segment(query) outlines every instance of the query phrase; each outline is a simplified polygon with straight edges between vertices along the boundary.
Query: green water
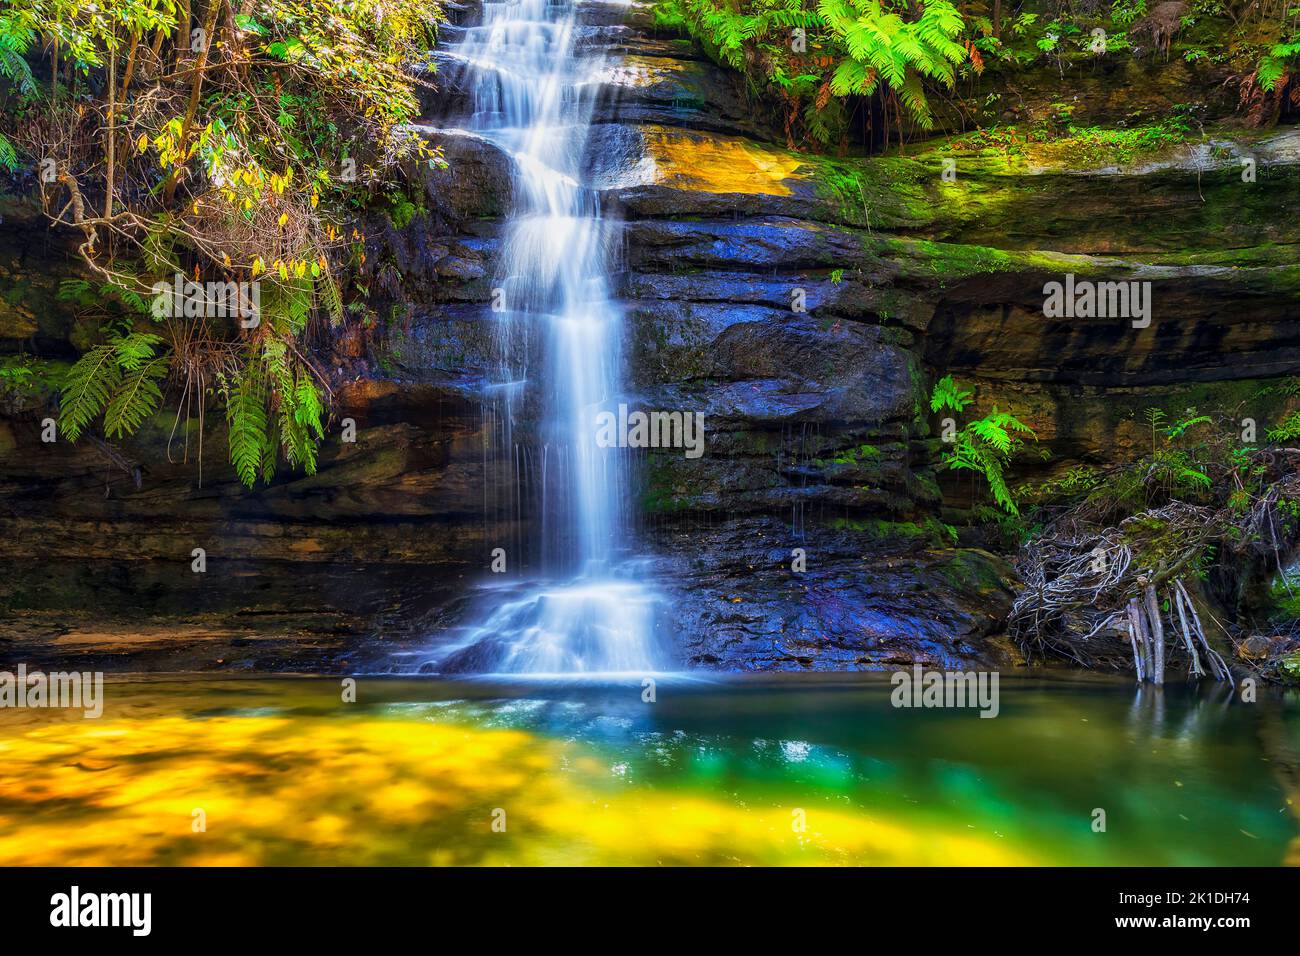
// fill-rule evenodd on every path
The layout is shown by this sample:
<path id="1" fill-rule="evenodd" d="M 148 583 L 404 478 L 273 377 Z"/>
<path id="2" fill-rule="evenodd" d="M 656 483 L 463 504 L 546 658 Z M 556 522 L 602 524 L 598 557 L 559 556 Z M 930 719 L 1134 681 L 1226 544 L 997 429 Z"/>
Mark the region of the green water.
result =
<path id="1" fill-rule="evenodd" d="M 878 677 L 660 678 L 648 703 L 640 679 L 594 683 L 513 683 L 360 679 L 351 703 L 335 679 L 123 680 L 109 682 L 101 719 L 48 710 L 0 710 L 0 864 L 24 864 L 887 864 L 1274 865 L 1297 859 L 1295 768 L 1300 767 L 1300 698 L 1276 694 L 1246 705 L 1214 685 L 1139 692 L 1128 683 L 1090 680 L 1002 680 L 999 716 L 982 720 L 974 710 L 892 708 L 889 683 Z"/>

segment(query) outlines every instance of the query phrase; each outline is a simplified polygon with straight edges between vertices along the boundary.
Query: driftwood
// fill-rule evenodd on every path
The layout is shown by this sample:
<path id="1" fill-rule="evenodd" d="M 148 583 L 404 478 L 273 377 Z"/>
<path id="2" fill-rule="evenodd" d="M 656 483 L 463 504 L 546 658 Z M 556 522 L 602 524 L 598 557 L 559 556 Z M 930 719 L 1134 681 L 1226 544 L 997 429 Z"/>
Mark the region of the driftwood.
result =
<path id="1" fill-rule="evenodd" d="M 1007 628 L 1028 658 L 1064 658 L 1089 667 L 1132 668 L 1139 682 L 1161 684 L 1172 669 L 1185 667 L 1188 679 L 1234 680 L 1223 655 L 1212 645 L 1192 596 L 1198 582 L 1214 571 L 1218 589 L 1234 583 L 1242 593 L 1250 583 L 1283 567 L 1300 543 L 1300 449 L 1278 445 L 1241 449 L 1229 438 L 1197 446 L 1198 458 L 1156 455 L 1097 474 L 1087 494 L 1055 512 L 1044 511 L 1042 530 L 1022 547 L 1017 563 L 1024 584 L 1013 604 Z M 1147 507 L 1135 514 L 1130 509 L 1133 477 Z M 1214 618 L 1218 631 L 1237 643 L 1241 622 L 1226 626 Z M 1109 494 L 1109 484 L 1122 478 L 1130 482 L 1122 495 Z M 1175 481 L 1178 470 L 1201 479 L 1199 483 Z M 1238 415 L 1224 419 L 1234 428 Z"/>
<path id="2" fill-rule="evenodd" d="M 1140 682 L 1163 683 L 1173 658 L 1186 665 L 1188 678 L 1233 681 L 1224 657 L 1211 646 L 1188 588 L 1187 576 L 1199 574 L 1198 563 L 1210 544 L 1221 544 L 1228 524 L 1225 515 L 1210 508 L 1176 501 L 1122 521 L 1118 527 L 1100 529 L 1071 519 L 1050 526 L 1023 549 L 1019 563 L 1025 586 L 1014 601 L 1009 628 L 1028 656 L 1060 656 L 1086 666 L 1123 666 L 1126 657 Z M 1277 527 L 1276 504 L 1300 490 L 1289 481 L 1283 489 L 1272 489 L 1244 515 L 1232 515 L 1232 525 L 1253 535 L 1254 549 L 1272 552 L 1272 565 L 1279 565 L 1288 547 Z M 1152 525 L 1161 529 L 1164 558 L 1149 568 L 1134 554 L 1135 542 Z"/>

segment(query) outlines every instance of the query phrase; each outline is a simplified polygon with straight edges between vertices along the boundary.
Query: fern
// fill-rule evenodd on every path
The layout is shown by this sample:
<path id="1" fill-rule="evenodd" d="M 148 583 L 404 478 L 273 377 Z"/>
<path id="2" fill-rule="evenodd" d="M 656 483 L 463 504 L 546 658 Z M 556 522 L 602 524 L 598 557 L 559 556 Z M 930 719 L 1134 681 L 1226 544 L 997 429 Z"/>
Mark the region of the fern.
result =
<path id="1" fill-rule="evenodd" d="M 935 80 L 948 88 L 955 84 L 955 66 L 968 59 L 967 49 L 956 40 L 964 28 L 963 17 L 948 0 L 929 0 L 922 6 L 918 20 L 908 22 L 896 13 L 886 12 L 879 0 L 819 0 L 818 11 L 835 38 L 843 42 L 849 58 L 840 62 L 832 78 L 832 88 L 837 95 L 852 93 L 869 94 L 875 90 L 878 77 L 883 79 L 915 122 L 925 130 L 934 124 L 922 81 Z"/>
<path id="2" fill-rule="evenodd" d="M 302 468 L 308 475 L 316 472 L 318 443 L 324 436 L 322 399 L 308 368 L 292 357 L 285 340 L 270 336 L 250 349 L 242 369 L 229 381 L 222 379 L 220 389 L 226 405 L 230 459 L 241 481 L 251 489 L 259 479 L 269 482 L 274 477 L 278 455 L 282 451 L 290 465 Z"/>
<path id="3" fill-rule="evenodd" d="M 344 322 L 344 310 L 338 284 L 328 275 L 323 275 L 316 283 L 317 292 L 323 304 L 331 326 L 338 326 Z"/>
<path id="4" fill-rule="evenodd" d="M 11 142 L 2 134 L 0 134 L 0 167 L 10 172 L 18 171 L 19 163 L 17 153 L 15 148 Z"/>
<path id="5" fill-rule="evenodd" d="M 1292 441 L 1300 437 L 1300 411 L 1294 411 L 1280 422 L 1277 426 L 1269 431 L 1266 436 L 1268 443 L 1279 443 Z"/>
<path id="6" fill-rule="evenodd" d="M 10 11 L 0 18 L 0 79 L 8 80 L 21 96 L 29 96 L 35 92 L 36 84 L 31 68 L 25 56 L 35 40 L 35 34 L 30 22 L 17 11 Z M 8 138 L 0 133 L 0 168 L 14 173 L 20 167 L 16 148 Z"/>
<path id="7" fill-rule="evenodd" d="M 131 289 L 116 283 L 106 282 L 100 286 L 100 295 L 105 298 L 113 298 L 120 302 L 130 310 L 141 315 L 151 315 L 151 303 L 137 292 Z"/>
<path id="8" fill-rule="evenodd" d="M 59 425 L 64 436 L 75 442 L 100 413 L 104 414 L 104 433 L 111 438 L 131 434 L 160 407 L 162 396 L 160 383 L 169 369 L 168 357 L 156 355 L 155 350 L 162 340 L 152 333 L 134 333 L 113 337 L 108 343 L 96 346 L 83 355 L 67 373 L 60 398 Z"/>
<path id="9" fill-rule="evenodd" d="M 121 384 L 121 371 L 116 360 L 116 349 L 111 345 L 99 345 L 85 353 L 68 371 L 60 401 L 59 426 L 63 435 L 71 441 L 76 442 L 83 431 L 107 405 Z"/>
<path id="10" fill-rule="evenodd" d="M 1190 417 L 1184 420 L 1176 422 L 1165 429 L 1165 433 L 1170 440 L 1176 440 L 1191 428 L 1197 425 L 1207 423 L 1212 421 L 1211 416 L 1201 415 L 1196 415 L 1194 408 Z"/>
<path id="11" fill-rule="evenodd" d="M 968 427 L 973 434 L 1000 453 L 1009 454 L 1016 439 L 1012 432 L 1033 433 L 1030 429 L 1009 413 L 999 412 L 995 406 L 990 414 L 981 419 L 970 423 Z"/>
<path id="12" fill-rule="evenodd" d="M 260 472 L 264 472 L 264 459 L 273 457 L 268 439 L 267 400 L 267 384 L 264 366 L 255 353 L 225 390 L 228 442 L 230 459 L 241 481 L 248 487 L 253 487 Z"/>
<path id="13" fill-rule="evenodd" d="M 132 434 L 160 407 L 163 397 L 159 383 L 167 374 L 169 361 L 164 357 L 159 357 L 142 363 L 124 376 L 118 390 L 109 403 L 104 414 L 104 429 L 106 437 L 111 438 Z"/>
<path id="14" fill-rule="evenodd" d="M 969 422 L 953 437 L 953 448 L 942 457 L 943 464 L 951 470 L 969 470 L 983 476 L 997 505 L 1010 515 L 1019 516 L 1020 512 L 1005 479 L 1005 469 L 1024 434 L 1035 438 L 1033 430 L 1010 413 L 999 411 L 995 406 L 990 413 L 979 419 Z M 931 411 L 936 412 L 948 409 L 961 413 L 972 401 L 972 393 L 958 385 L 949 374 L 935 384 L 930 401 Z"/>
<path id="15" fill-rule="evenodd" d="M 91 288 L 90 282 L 80 279 L 65 279 L 60 282 L 57 294 L 58 301 L 75 303 L 84 306 L 94 304 L 95 300 Z"/>
<path id="16" fill-rule="evenodd" d="M 15 16 L 6 16 L 0 19 L 0 77 L 9 81 L 21 95 L 28 96 L 35 91 L 36 85 L 32 70 L 25 57 L 35 39 L 35 33 L 30 23 L 20 20 Z"/>
<path id="17" fill-rule="evenodd" d="M 820 115 L 830 107 L 827 94 L 871 96 L 882 92 L 881 83 L 918 125 L 928 129 L 933 123 L 924 83 L 932 81 L 951 88 L 956 80 L 956 68 L 968 59 L 967 47 L 958 40 L 964 29 L 963 17 L 950 0 L 923 0 L 905 4 L 897 0 L 816 0 L 815 9 L 807 9 L 803 0 L 661 0 L 654 11 L 659 24 L 683 29 L 695 37 L 715 61 L 745 73 L 754 90 L 762 80 L 779 91 L 789 106 L 787 127 L 802 116 L 806 133 L 819 142 L 830 143 L 835 135 L 830 126 L 842 132 L 847 121 L 842 108 L 828 118 Z M 797 28 L 807 33 L 808 55 L 788 52 L 788 35 Z"/>
<path id="18" fill-rule="evenodd" d="M 118 364 L 124 372 L 133 372 L 154 356 L 154 347 L 163 341 L 160 336 L 150 333 L 134 333 L 113 341 Z"/>
<path id="19" fill-rule="evenodd" d="M 937 412 L 945 408 L 949 408 L 956 412 L 960 412 L 973 401 L 972 393 L 959 387 L 954 381 L 950 374 L 939 380 L 934 386 L 930 401 L 931 411 Z"/>
<path id="20" fill-rule="evenodd" d="M 1256 81 L 1261 88 L 1267 92 L 1273 92 L 1279 82 L 1287 73 L 1287 62 L 1300 56 L 1300 40 L 1275 44 L 1257 65 Z"/>
<path id="21" fill-rule="evenodd" d="M 296 336 L 305 329 L 313 302 L 313 282 L 309 279 L 262 283 L 261 313 L 263 321 L 280 337 Z"/>

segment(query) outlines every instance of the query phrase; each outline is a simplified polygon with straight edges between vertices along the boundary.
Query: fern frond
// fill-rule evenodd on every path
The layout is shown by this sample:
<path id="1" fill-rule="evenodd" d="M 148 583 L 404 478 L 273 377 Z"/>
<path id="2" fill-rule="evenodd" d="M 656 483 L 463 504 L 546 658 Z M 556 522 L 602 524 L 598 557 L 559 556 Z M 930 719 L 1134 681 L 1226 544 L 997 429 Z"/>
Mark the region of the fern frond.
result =
<path id="1" fill-rule="evenodd" d="M 71 441 L 77 441 L 82 432 L 107 405 L 121 384 L 121 370 L 117 361 L 117 353 L 114 344 L 95 346 L 80 358 L 67 373 L 60 399 L 59 426 L 63 435 Z"/>
<path id="2" fill-rule="evenodd" d="M 960 412 L 973 401 L 972 392 L 959 387 L 950 374 L 940 379 L 933 388 L 930 401 L 931 411 L 937 412 L 945 408 Z"/>
<path id="3" fill-rule="evenodd" d="M 131 434 L 160 407 L 163 398 L 159 382 L 166 376 L 168 369 L 168 360 L 164 355 L 141 364 L 126 374 L 104 413 L 104 432 L 106 437 L 112 438 Z"/>
<path id="4" fill-rule="evenodd" d="M 0 34 L 0 78 L 8 79 L 21 94 L 29 96 L 36 88 L 35 80 L 30 66 L 23 55 L 24 50 L 17 45 L 12 38 L 12 34 Z"/>
<path id="5" fill-rule="evenodd" d="M 269 443 L 267 438 L 266 383 L 265 370 L 259 358 L 254 354 L 238 374 L 226 397 L 226 405 L 230 459 L 241 481 L 250 489 L 255 484 Z"/>
<path id="6" fill-rule="evenodd" d="M 17 153 L 15 148 L 11 142 L 2 134 L 0 134 L 0 167 L 10 172 L 18 171 L 19 163 Z"/>
<path id="7" fill-rule="evenodd" d="M 116 340 L 113 344 L 118 364 L 124 372 L 134 372 L 143 364 L 154 356 L 154 347 L 162 342 L 162 337 L 152 333 L 132 333 Z"/>

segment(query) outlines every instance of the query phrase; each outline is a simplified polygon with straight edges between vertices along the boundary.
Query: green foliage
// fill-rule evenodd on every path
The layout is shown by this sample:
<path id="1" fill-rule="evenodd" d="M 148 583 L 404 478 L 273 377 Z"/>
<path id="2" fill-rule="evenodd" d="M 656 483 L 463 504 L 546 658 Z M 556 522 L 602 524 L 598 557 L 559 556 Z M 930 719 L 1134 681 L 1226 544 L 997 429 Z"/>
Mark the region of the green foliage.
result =
<path id="1" fill-rule="evenodd" d="M 155 353 L 162 337 L 149 333 L 133 333 L 112 336 L 107 343 L 96 346 L 84 354 L 69 370 L 62 390 L 59 413 L 59 425 L 64 436 L 75 443 L 83 432 L 102 412 L 105 435 L 110 438 L 131 434 L 158 409 L 162 399 L 159 383 L 168 373 L 168 358 Z"/>
<path id="2" fill-rule="evenodd" d="M 269 479 L 274 469 L 274 453 L 269 439 L 267 407 L 268 387 L 265 367 L 257 353 L 253 351 L 244 365 L 231 379 L 222 378 L 219 383 L 225 399 L 230 459 L 242 483 L 251 488 L 261 475 Z"/>
<path id="3" fill-rule="evenodd" d="M 818 13 L 848 53 L 838 62 L 830 83 L 835 95 L 872 94 L 882 79 L 902 102 L 913 120 L 926 130 L 933 125 L 929 104 L 922 86 L 922 80 L 935 80 L 949 89 L 955 84 L 955 66 L 967 59 L 967 48 L 956 40 L 965 27 L 962 16 L 948 0 L 929 0 L 920 6 L 920 16 L 914 20 L 904 20 L 901 14 L 909 11 L 908 5 L 883 3 L 879 0 L 818 0 Z"/>
<path id="4" fill-rule="evenodd" d="M 17 10 L 0 11 L 0 80 L 8 81 L 22 97 L 30 96 L 35 90 L 36 84 L 26 55 L 36 40 L 36 33 L 29 18 L 21 16 Z M 0 133 L 0 170 L 17 171 L 19 164 L 16 149 L 10 140 Z"/>
<path id="5" fill-rule="evenodd" d="M 1294 36 L 1288 41 L 1273 45 L 1261 59 L 1257 68 L 1256 81 L 1261 88 L 1268 92 L 1272 92 L 1287 73 L 1290 63 L 1300 57 L 1300 34 Z"/>
<path id="6" fill-rule="evenodd" d="M 11 355 L 0 358 L 0 401 L 15 400 L 22 402 L 32 399 L 44 399 L 55 396 L 62 386 L 65 368 L 64 363 L 34 357 L 30 355 Z"/>
<path id="7" fill-rule="evenodd" d="M 983 477 L 997 505 L 1010 516 L 1019 516 L 1020 511 L 1006 482 L 1005 470 L 1026 435 L 1034 439 L 1034 431 L 1010 413 L 999 411 L 996 406 L 986 416 L 968 422 L 953 436 L 950 450 L 943 455 L 942 462 L 949 469 L 971 471 Z M 932 411 L 951 410 L 961 412 L 972 402 L 971 392 L 962 388 L 948 375 L 935 384 L 930 401 Z"/>
<path id="8" fill-rule="evenodd" d="M 61 301 L 70 303 L 82 308 L 95 310 L 103 308 L 107 302 L 116 302 L 125 311 L 144 316 L 151 315 L 151 305 L 138 291 L 114 282 L 103 282 L 96 285 L 84 279 L 64 279 L 60 283 L 56 297 Z"/>
<path id="9" fill-rule="evenodd" d="M 972 393 L 968 390 L 961 389 L 954 381 L 951 374 L 940 379 L 934 386 L 930 400 L 930 407 L 933 412 L 938 412 L 944 409 L 950 409 L 957 412 L 963 411 L 973 400 Z"/>
<path id="10" fill-rule="evenodd" d="M 1114 0 L 1111 9 L 1112 20 L 1117 23 L 1127 27 L 1147 13 L 1147 5 L 1146 0 Z"/>
<path id="11" fill-rule="evenodd" d="M 1022 489 L 1022 495 L 1036 502 L 1040 502 L 1055 499 L 1066 499 L 1085 495 L 1102 483 L 1103 477 L 1096 468 L 1089 466 L 1077 466 L 1069 468 L 1065 473 L 1041 483 Z"/>
<path id="12" fill-rule="evenodd" d="M 815 142 L 827 146 L 843 131 L 848 115 L 841 98 L 850 96 L 879 97 L 885 104 L 896 103 L 919 128 L 928 129 L 934 124 L 925 84 L 953 88 L 959 67 L 969 61 L 968 47 L 960 38 L 966 24 L 951 0 L 926 0 L 914 4 L 898 0 L 744 0 L 732 4 L 717 0 L 660 0 L 655 9 L 659 25 L 682 30 L 694 37 L 716 61 L 746 74 L 753 90 L 775 93 L 786 106 L 785 126 L 792 139 L 795 126 Z M 795 28 L 804 31 L 805 49 L 795 49 L 789 38 Z"/>
<path id="13" fill-rule="evenodd" d="M 1266 434 L 1267 442 L 1274 443 L 1290 442 L 1300 438 L 1300 409 L 1290 413 L 1275 427 Z"/>
<path id="14" fill-rule="evenodd" d="M 316 473 L 317 444 L 323 437 L 324 407 L 311 370 L 291 354 L 283 340 L 268 336 L 259 346 L 251 345 L 240 368 L 233 374 L 220 376 L 219 386 L 226 408 L 230 459 L 241 481 L 251 489 L 259 479 L 269 482 L 274 476 L 281 451 L 291 466 L 300 467 L 308 474 Z"/>
<path id="15" fill-rule="evenodd" d="M 320 382 L 304 353 L 312 317 L 322 315 L 334 326 L 350 321 L 344 298 L 350 271 L 365 264 L 359 210 L 372 206 L 381 189 L 395 197 L 394 220 L 402 227 L 419 211 L 392 177 L 409 169 L 408 159 L 441 163 L 439 150 L 409 124 L 420 110 L 412 64 L 426 59 L 443 17 L 442 0 L 253 0 L 231 6 L 173 0 L 122 0 L 100 5 L 68 0 L 7 0 L 0 8 L 0 119 L 27 153 L 58 157 L 59 179 L 43 187 L 51 217 L 73 196 L 83 211 L 81 254 L 95 279 L 66 280 L 58 297 L 99 323 L 100 340 L 74 364 L 59 398 L 63 433 L 74 440 L 99 420 L 107 438 L 129 435 L 160 407 L 169 368 L 184 391 L 179 407 L 201 416 L 204 405 L 225 406 L 232 462 L 245 484 L 272 477 L 278 457 L 313 473 L 326 414 Z M 258 282 L 261 321 L 254 329 L 194 314 L 154 316 L 152 287 L 179 274 L 197 283 Z M 11 141 L 0 136 L 0 168 L 17 162 Z M 0 384 L 22 386 L 26 372 L 14 367 Z M 208 30 L 206 51 L 191 47 L 191 33 Z M 104 229 L 99 210 L 132 225 Z M 33 82 L 33 64 L 50 84 Z"/>
<path id="16" fill-rule="evenodd" d="M 1296 652 L 1284 657 L 1279 663 L 1279 669 L 1289 680 L 1296 681 L 1300 681 L 1300 652 Z"/>

